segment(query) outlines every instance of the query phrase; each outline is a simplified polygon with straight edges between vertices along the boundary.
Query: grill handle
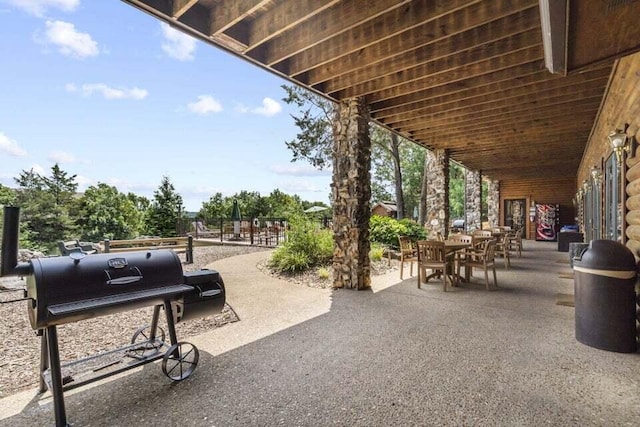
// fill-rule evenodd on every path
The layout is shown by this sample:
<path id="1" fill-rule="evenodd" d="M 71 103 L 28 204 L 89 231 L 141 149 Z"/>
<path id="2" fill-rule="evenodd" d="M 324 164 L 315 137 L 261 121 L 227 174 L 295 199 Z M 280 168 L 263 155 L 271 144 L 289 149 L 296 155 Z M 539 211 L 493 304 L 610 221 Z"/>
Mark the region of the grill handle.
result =
<path id="1" fill-rule="evenodd" d="M 106 283 L 109 285 L 124 285 L 132 283 L 138 282 L 143 279 L 142 273 L 140 271 L 136 266 L 131 269 L 136 271 L 137 275 L 132 276 L 128 276 L 112 279 L 110 275 L 108 270 L 105 270 L 106 276 L 107 274 L 108 279 Z"/>
<path id="2" fill-rule="evenodd" d="M 26 296 L 27 294 L 25 289 L 10 289 L 4 290 L 4 289 L 0 291 L 0 292 L 5 293 L 14 292 L 18 292 L 22 291 L 24 296 L 23 298 L 14 299 L 2 301 L 0 301 L 0 304 L 5 304 L 23 301 L 28 301 L 28 300 L 32 301 L 32 304 L 34 304 L 36 299 L 29 297 Z"/>

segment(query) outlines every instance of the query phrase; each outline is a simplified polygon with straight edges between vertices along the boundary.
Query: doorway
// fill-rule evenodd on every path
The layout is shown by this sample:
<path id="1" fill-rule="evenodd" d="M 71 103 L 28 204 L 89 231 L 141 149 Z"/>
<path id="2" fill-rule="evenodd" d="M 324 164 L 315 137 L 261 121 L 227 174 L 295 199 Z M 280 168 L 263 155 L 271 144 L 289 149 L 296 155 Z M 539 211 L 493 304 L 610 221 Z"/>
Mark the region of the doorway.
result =
<path id="1" fill-rule="evenodd" d="M 514 230 L 521 229 L 525 232 L 526 218 L 526 199 L 504 199 L 504 225 L 509 226 Z"/>

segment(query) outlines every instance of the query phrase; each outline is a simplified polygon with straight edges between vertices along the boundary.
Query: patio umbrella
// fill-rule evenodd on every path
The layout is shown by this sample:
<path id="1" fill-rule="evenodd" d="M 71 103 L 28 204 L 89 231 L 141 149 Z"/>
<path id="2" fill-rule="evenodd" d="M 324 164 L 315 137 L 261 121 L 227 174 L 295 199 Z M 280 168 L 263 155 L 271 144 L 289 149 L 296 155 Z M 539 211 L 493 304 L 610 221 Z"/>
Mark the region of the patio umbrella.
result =
<path id="1" fill-rule="evenodd" d="M 321 212 L 329 209 L 328 207 L 320 206 L 313 206 L 303 211 L 306 213 L 312 213 Z"/>
<path id="2" fill-rule="evenodd" d="M 237 200 L 233 200 L 233 206 L 231 216 L 232 222 L 233 220 L 234 234 L 234 238 L 238 239 L 240 235 L 240 226 L 241 216 Z"/>

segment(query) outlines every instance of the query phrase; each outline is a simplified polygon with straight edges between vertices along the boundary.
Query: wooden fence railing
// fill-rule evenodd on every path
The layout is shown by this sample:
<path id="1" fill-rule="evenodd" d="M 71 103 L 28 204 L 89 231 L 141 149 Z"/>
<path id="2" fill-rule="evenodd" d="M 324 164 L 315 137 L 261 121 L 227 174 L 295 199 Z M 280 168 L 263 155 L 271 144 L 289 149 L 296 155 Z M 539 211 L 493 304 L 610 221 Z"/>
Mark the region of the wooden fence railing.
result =
<path id="1" fill-rule="evenodd" d="M 128 240 L 114 240 L 104 239 L 103 244 L 105 253 L 111 253 L 137 251 L 160 249 L 169 249 L 173 250 L 177 253 L 185 253 L 186 262 L 190 264 L 193 263 L 193 236 L 185 237 L 161 238 L 132 239 Z"/>

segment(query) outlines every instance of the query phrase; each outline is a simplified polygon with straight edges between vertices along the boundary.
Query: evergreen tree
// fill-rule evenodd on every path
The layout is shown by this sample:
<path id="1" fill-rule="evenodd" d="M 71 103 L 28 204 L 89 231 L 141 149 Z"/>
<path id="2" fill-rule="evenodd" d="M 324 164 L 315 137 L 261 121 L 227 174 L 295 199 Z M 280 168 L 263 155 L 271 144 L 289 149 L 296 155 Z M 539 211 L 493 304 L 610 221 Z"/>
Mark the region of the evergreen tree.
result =
<path id="1" fill-rule="evenodd" d="M 77 229 L 69 213 L 69 208 L 77 185 L 74 181 L 76 176 L 68 177 L 66 172 L 62 171 L 57 164 L 52 169 L 52 177 L 43 177 L 32 170 L 22 171 L 15 181 L 21 190 L 17 192 L 16 202 L 22 209 L 22 220 L 26 235 L 22 236 L 24 243 L 34 249 L 52 252 L 60 240 L 67 240 L 75 236 Z"/>
<path id="2" fill-rule="evenodd" d="M 283 85 L 282 88 L 287 92 L 287 96 L 282 100 L 288 104 L 297 106 L 301 110 L 299 115 L 292 115 L 295 124 L 300 131 L 294 140 L 286 142 L 286 147 L 294 153 L 292 161 L 305 160 L 318 169 L 323 169 L 331 165 L 332 161 L 331 155 L 333 146 L 333 122 L 336 116 L 336 109 L 335 104 L 307 90 L 294 86 Z"/>
<path id="3" fill-rule="evenodd" d="M 148 234 L 155 235 L 162 237 L 175 237 L 177 234 L 177 226 L 178 222 L 181 218 L 183 201 L 181 196 L 176 191 L 168 176 L 163 176 L 160 186 L 154 193 L 154 198 L 148 210 L 145 227 Z"/>

